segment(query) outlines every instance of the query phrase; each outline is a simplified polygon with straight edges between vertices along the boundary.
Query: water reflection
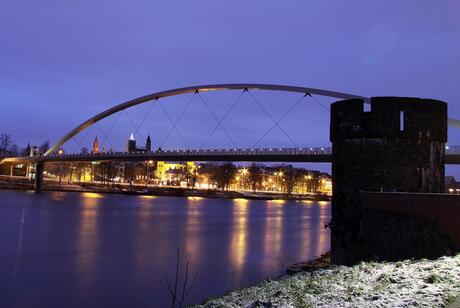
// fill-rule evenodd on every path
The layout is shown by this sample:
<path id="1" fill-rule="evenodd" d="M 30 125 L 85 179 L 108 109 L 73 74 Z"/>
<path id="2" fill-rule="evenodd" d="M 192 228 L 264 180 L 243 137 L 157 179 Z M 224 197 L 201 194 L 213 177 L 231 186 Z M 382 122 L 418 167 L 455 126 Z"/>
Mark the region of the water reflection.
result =
<path id="1" fill-rule="evenodd" d="M 196 201 L 194 202 L 200 201 L 204 199 L 203 197 L 190 196 L 186 198 L 188 199 L 186 200 L 191 201 Z"/>
<path id="2" fill-rule="evenodd" d="M 246 205 L 250 202 L 249 201 L 248 199 L 240 198 L 236 198 L 232 200 L 234 201 L 234 203 L 238 205 Z"/>
<path id="3" fill-rule="evenodd" d="M 325 226 L 329 221 L 329 216 L 330 206 L 329 208 L 330 203 L 324 201 L 320 201 L 319 204 L 320 204 L 319 211 L 320 215 L 318 216 L 320 217 L 319 222 L 318 231 L 316 235 L 318 239 L 317 251 L 317 255 L 319 255 L 324 252 L 328 250 L 329 250 L 330 240 L 330 238 L 329 229 L 325 230 Z"/>
<path id="4" fill-rule="evenodd" d="M 5 200 L 1 207 L 0 225 L 4 239 L 0 256 L 0 264 L 9 264 L 9 273 L 17 266 L 17 278 L 12 292 L 0 288 L 0 299 L 7 295 L 18 306 L 33 307 L 39 298 L 49 298 L 47 307 L 78 307 L 85 306 L 106 307 L 129 306 L 164 307 L 160 303 L 166 303 L 166 296 L 158 284 L 166 271 L 170 278 L 175 274 L 176 248 L 180 249 L 182 270 L 187 258 L 190 262 L 190 273 L 200 273 L 187 304 L 199 303 L 211 296 L 218 296 L 229 290 L 258 282 L 268 277 L 273 277 L 284 273 L 286 264 L 307 260 L 329 249 L 329 230 L 324 229 L 324 223 L 330 219 L 330 203 L 233 199 L 222 199 L 105 195 L 94 193 L 64 193 L 65 201 L 62 194 L 30 194 L 0 191 L 0 199 Z M 9 279 L 11 275 L 0 275 L 0 284 Z M 21 209 L 26 203 L 27 215 L 21 215 Z M 18 243 L 18 236 L 23 238 L 22 249 Z M 20 260 L 14 265 L 14 256 L 20 256 Z M 20 233 L 22 221 L 25 226 Z"/>
<path id="5" fill-rule="evenodd" d="M 133 256 L 135 259 L 138 274 L 139 273 L 143 273 L 148 267 L 152 259 L 152 248 L 151 237 L 154 237 L 155 235 L 151 230 L 152 223 L 151 222 L 153 214 L 152 208 L 156 198 L 158 198 L 154 196 L 143 195 L 139 197 L 139 207 L 138 214 L 134 223 L 136 231 L 133 234 L 137 239 L 134 244 Z"/>
<path id="6" fill-rule="evenodd" d="M 54 201 L 64 201 L 67 194 L 66 192 L 60 192 L 54 191 L 49 194 L 50 199 Z"/>
<path id="7" fill-rule="evenodd" d="M 204 203 L 203 198 L 197 197 L 188 197 L 187 200 L 186 216 L 185 229 L 185 247 L 186 257 L 189 262 L 193 265 L 199 262 L 202 253 L 204 249 L 202 246 L 201 233 L 203 222 L 203 212 L 200 207 L 196 207 L 196 205 L 203 205 Z"/>
<path id="8" fill-rule="evenodd" d="M 103 198 L 103 195 L 96 193 L 81 193 L 82 201 L 82 207 L 79 212 L 80 214 L 80 223 L 78 233 L 78 238 L 76 262 L 76 271 L 80 281 L 83 286 L 87 286 L 91 279 L 91 275 L 95 270 L 94 266 L 97 255 L 97 250 L 99 242 L 99 238 L 97 224 L 98 212 L 99 206 Z"/>
<path id="9" fill-rule="evenodd" d="M 279 256 L 283 235 L 283 210 L 284 208 L 280 206 L 277 206 L 273 208 L 269 208 L 268 214 L 266 220 L 264 235 L 264 256 Z M 282 204 L 281 202 L 276 204 Z"/>
<path id="10" fill-rule="evenodd" d="M 232 230 L 230 244 L 230 261 L 234 267 L 236 280 L 240 282 L 243 272 L 246 259 L 247 249 L 248 225 L 248 202 L 242 200 L 245 199 L 234 199 L 233 206 L 232 219 L 233 217 Z"/>
<path id="11" fill-rule="evenodd" d="M 158 198 L 158 197 L 150 195 L 140 195 L 139 197 L 142 199 L 154 199 Z"/>

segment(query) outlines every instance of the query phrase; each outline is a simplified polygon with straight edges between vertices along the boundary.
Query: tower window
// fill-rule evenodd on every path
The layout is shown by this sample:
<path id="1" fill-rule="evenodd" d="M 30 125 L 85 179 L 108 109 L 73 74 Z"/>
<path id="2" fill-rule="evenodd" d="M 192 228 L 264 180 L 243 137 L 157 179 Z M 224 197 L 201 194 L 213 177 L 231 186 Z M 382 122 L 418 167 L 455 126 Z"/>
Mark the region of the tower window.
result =
<path id="1" fill-rule="evenodd" d="M 400 131 L 404 131 L 405 129 L 404 111 L 400 111 Z"/>

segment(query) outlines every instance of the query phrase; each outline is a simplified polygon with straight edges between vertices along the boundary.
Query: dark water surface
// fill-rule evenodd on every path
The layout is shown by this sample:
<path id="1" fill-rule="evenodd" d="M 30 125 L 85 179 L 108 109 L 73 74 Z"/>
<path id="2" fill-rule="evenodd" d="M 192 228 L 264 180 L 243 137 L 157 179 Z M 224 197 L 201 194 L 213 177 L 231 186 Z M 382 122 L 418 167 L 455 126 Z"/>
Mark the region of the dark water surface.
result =
<path id="1" fill-rule="evenodd" d="M 295 202 L 231 199 L 212 199 L 177 197 L 155 197 L 52 192 L 37 194 L 31 192 L 9 191 L 0 190 L 0 307 L 167 307 L 167 297 L 160 287 L 165 271 L 171 281 L 175 275 L 176 248 L 180 249 L 182 266 L 187 259 L 190 263 L 190 279 L 196 271 L 198 279 L 186 303 L 199 303 L 209 297 L 221 295 L 231 289 L 253 284 L 266 278 L 283 274 L 288 264 L 313 258 L 328 250 L 330 245 L 329 229 L 324 229 L 324 224 L 330 220 L 330 202 Z"/>

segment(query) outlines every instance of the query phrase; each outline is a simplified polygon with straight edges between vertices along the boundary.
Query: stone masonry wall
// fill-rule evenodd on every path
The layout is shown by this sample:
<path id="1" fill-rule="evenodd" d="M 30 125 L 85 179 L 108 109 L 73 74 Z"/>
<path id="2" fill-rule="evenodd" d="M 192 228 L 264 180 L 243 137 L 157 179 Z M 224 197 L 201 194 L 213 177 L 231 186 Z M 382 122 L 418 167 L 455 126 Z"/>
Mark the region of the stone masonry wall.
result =
<path id="1" fill-rule="evenodd" d="M 364 110 L 363 101 L 358 99 L 340 101 L 331 105 L 331 140 L 333 148 L 332 172 L 333 178 L 333 187 L 331 235 L 332 247 L 332 262 L 338 264 L 353 264 L 366 259 L 370 254 L 364 252 L 369 248 L 365 238 L 364 212 L 361 206 L 361 191 L 377 191 L 390 192 L 395 191 L 435 193 L 444 191 L 444 149 L 447 138 L 447 105 L 443 102 L 418 98 L 379 97 L 371 99 L 371 107 L 369 111 Z"/>

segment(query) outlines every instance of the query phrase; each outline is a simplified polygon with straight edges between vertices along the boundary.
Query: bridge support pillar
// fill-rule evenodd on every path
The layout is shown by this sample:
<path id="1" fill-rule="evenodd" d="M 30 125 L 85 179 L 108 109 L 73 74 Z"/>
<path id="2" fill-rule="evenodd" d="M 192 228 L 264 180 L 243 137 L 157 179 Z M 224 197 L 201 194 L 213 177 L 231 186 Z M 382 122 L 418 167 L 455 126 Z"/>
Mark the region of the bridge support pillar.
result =
<path id="1" fill-rule="evenodd" d="M 35 173 L 35 177 L 34 188 L 36 192 L 41 192 L 43 187 L 43 178 L 44 164 L 43 162 L 39 162 L 36 164 Z"/>
<path id="2" fill-rule="evenodd" d="M 399 251 L 403 250 L 409 254 L 411 247 L 404 247 L 394 239 L 406 231 L 395 230 L 395 225 L 381 213 L 373 214 L 375 219 L 368 219 L 367 211 L 361 201 L 361 191 L 439 193 L 444 192 L 444 155 L 447 138 L 447 106 L 444 102 L 426 99 L 391 97 L 373 97 L 370 110 L 364 109 L 363 101 L 359 99 L 339 101 L 331 105 L 331 122 L 330 137 L 333 149 L 332 167 L 333 187 L 331 233 L 331 255 L 333 264 L 353 264 L 369 259 L 388 260 L 400 258 Z M 385 234 L 380 233 L 379 237 L 372 236 L 381 231 L 376 229 L 385 226 Z M 379 221 L 380 227 L 368 221 Z M 386 242 L 376 243 L 376 237 Z M 425 250 L 422 243 L 416 249 Z M 413 238 L 407 242 L 420 242 Z"/>
<path id="3" fill-rule="evenodd" d="M 10 176 L 13 176 L 13 169 L 14 165 L 12 162 L 10 165 Z"/>

